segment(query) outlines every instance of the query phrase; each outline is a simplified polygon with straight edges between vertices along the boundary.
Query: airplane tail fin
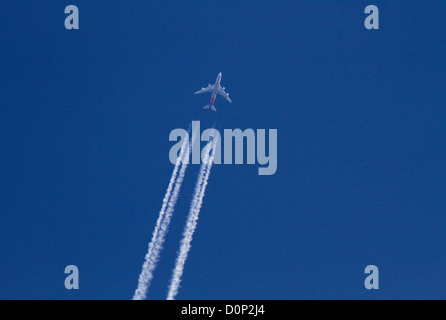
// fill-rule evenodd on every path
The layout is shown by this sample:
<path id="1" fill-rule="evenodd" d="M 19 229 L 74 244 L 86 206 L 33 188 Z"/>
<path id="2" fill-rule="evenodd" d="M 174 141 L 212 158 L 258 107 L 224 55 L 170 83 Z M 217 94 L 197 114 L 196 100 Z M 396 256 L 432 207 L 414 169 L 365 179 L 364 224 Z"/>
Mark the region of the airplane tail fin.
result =
<path id="1" fill-rule="evenodd" d="M 209 104 L 205 106 L 204 105 L 203 109 L 209 109 L 216 112 L 217 111 L 215 107 L 213 105 L 209 105 Z"/>

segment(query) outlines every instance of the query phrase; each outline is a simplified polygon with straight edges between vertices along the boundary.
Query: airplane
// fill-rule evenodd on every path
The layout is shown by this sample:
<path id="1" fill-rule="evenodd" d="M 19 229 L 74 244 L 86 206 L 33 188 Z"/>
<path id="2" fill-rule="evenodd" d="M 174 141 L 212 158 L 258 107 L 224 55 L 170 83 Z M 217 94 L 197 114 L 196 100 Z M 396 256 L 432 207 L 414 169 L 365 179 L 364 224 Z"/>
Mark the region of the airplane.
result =
<path id="1" fill-rule="evenodd" d="M 217 77 L 217 78 L 214 85 L 209 84 L 208 87 L 202 89 L 195 92 L 194 94 L 199 94 L 208 92 L 212 92 L 212 95 L 210 100 L 210 104 L 207 105 L 202 108 L 205 109 L 209 109 L 213 111 L 216 111 L 214 104 L 217 94 L 219 94 L 225 98 L 229 103 L 232 103 L 231 99 L 229 98 L 229 94 L 225 92 L 225 88 L 220 85 L 221 80 L 222 76 L 222 73 L 220 72 Z"/>

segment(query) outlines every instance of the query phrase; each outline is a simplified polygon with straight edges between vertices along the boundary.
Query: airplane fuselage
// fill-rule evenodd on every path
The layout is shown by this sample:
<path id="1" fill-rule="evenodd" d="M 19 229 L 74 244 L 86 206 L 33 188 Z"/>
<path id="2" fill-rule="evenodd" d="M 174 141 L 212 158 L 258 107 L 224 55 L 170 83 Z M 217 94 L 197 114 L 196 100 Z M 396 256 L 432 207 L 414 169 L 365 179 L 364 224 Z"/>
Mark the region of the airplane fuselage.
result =
<path id="1" fill-rule="evenodd" d="M 220 86 L 221 79 L 222 77 L 222 73 L 220 72 L 217 77 L 216 80 L 210 101 L 210 105 L 211 107 L 214 106 L 214 102 L 215 102 L 218 91 L 218 89 Z"/>

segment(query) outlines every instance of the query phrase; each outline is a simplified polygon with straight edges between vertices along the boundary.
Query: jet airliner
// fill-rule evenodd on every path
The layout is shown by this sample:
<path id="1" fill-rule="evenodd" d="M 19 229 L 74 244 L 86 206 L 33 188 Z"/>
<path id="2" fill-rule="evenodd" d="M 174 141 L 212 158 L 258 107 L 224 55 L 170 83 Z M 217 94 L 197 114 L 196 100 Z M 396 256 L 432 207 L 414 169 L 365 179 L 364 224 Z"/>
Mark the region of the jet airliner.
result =
<path id="1" fill-rule="evenodd" d="M 214 104 L 217 94 L 219 94 L 225 98 L 228 102 L 232 103 L 231 99 L 229 98 L 229 94 L 225 92 L 225 88 L 220 85 L 221 80 L 222 76 L 222 73 L 220 72 L 217 77 L 216 81 L 213 85 L 209 84 L 208 87 L 202 89 L 195 92 L 194 94 L 199 94 L 208 92 L 212 92 L 210 103 L 204 107 L 202 108 L 205 109 L 209 109 L 213 111 L 216 111 Z"/>

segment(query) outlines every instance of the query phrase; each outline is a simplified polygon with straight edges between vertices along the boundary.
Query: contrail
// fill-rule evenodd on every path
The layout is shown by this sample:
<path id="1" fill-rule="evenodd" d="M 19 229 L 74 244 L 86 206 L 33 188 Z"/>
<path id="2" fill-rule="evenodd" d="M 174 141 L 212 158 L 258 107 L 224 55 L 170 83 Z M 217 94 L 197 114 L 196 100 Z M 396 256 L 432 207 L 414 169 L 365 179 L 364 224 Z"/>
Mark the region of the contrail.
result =
<path id="1" fill-rule="evenodd" d="M 188 217 L 180 246 L 180 250 L 173 273 L 170 286 L 168 293 L 167 300 L 174 300 L 175 296 L 177 295 L 186 260 L 191 246 L 191 242 L 196 228 L 199 215 L 204 196 L 205 191 L 213 163 L 215 152 L 215 148 L 218 143 L 217 139 L 215 139 L 211 145 L 212 151 L 210 158 L 208 152 L 206 153 L 201 166 L 194 191 L 194 195 L 191 203 Z"/>
<path id="2" fill-rule="evenodd" d="M 142 300 L 146 299 L 149 286 L 153 277 L 153 273 L 156 267 L 159 257 L 170 223 L 179 194 L 182 182 L 184 178 L 187 167 L 189 161 L 190 147 L 186 142 L 188 142 L 190 138 L 186 138 L 183 143 L 180 150 L 180 154 L 177 159 L 163 202 L 159 215 L 146 256 L 138 282 L 138 286 L 134 293 L 133 300 Z M 194 143 L 195 135 L 192 140 L 192 144 Z"/>

